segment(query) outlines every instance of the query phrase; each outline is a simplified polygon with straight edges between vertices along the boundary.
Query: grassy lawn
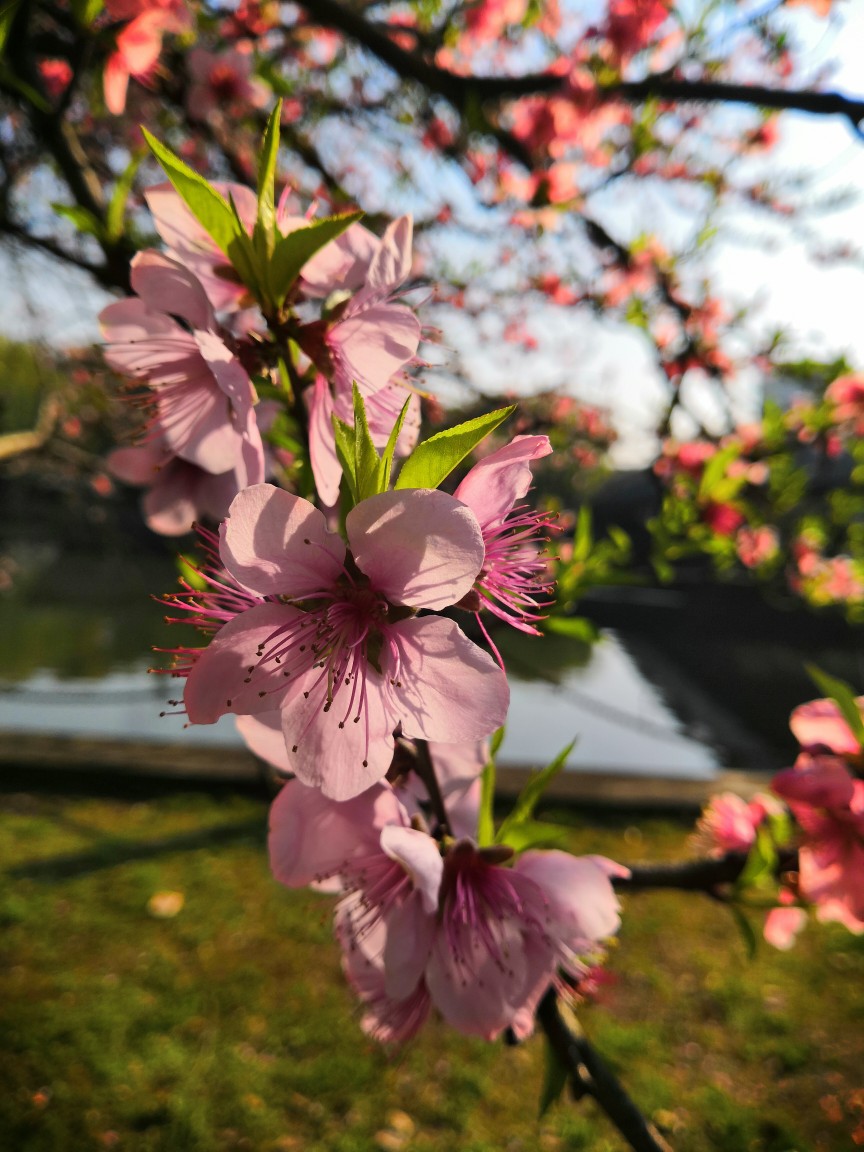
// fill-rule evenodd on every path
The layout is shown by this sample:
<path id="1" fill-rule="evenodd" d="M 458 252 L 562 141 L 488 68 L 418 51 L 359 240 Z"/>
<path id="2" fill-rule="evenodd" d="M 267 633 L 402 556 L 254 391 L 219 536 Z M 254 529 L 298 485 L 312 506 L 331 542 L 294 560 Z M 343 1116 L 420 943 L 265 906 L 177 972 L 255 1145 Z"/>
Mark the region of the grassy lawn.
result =
<path id="1" fill-rule="evenodd" d="M 539 1037 L 516 1049 L 464 1039 L 434 1020 L 408 1050 L 389 1056 L 363 1039 L 331 938 L 328 898 L 279 888 L 269 875 L 264 852 L 265 804 L 248 796 L 189 794 L 121 800 L 14 794 L 0 796 L 0 1145 L 11 1152 L 81 1152 L 109 1148 L 147 1152 L 431 1150 L 469 1152 L 556 1150 L 614 1151 L 623 1145 L 591 1103 L 563 1100 L 540 1122 L 536 1121 L 544 1051 Z M 586 1031 L 678 1152 L 830 1152 L 853 1149 L 853 1131 L 864 1118 L 864 942 L 838 928 L 810 926 L 793 952 L 780 955 L 764 945 L 751 962 L 728 912 L 705 898 L 658 892 L 630 896 L 603 1001 L 581 1013 Z M 625 862 L 685 856 L 688 827 L 670 820 L 577 815 L 561 812 L 576 851 L 600 851 Z M 159 918 L 154 894 L 183 893 L 178 914 Z"/>

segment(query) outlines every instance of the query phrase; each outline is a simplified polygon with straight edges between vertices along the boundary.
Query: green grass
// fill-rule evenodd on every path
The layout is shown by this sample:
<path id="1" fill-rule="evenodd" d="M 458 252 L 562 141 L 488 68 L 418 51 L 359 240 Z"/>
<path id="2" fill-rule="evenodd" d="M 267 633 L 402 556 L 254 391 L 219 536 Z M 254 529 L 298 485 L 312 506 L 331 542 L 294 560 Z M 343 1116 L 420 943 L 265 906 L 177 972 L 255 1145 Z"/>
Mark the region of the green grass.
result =
<path id="1" fill-rule="evenodd" d="M 107 1148 L 151 1152 L 418 1150 L 613 1152 L 624 1145 L 590 1102 L 561 1101 L 541 1123 L 535 1119 L 542 1078 L 542 1042 L 537 1038 L 515 1049 L 464 1039 L 434 1020 L 408 1049 L 391 1057 L 363 1038 L 330 934 L 328 898 L 283 890 L 269 877 L 264 850 L 265 806 L 256 799 L 195 794 L 131 801 L 15 794 L 0 801 L 0 854 L 0 1146 L 13 1152 L 83 1152 Z M 727 911 L 705 898 L 661 893 L 630 896 L 603 1001 L 582 1011 L 583 1026 L 646 1113 L 660 1123 L 677 1152 L 840 1152 L 854 1147 L 851 1133 L 864 1116 L 855 1109 L 864 1074 L 864 943 L 835 926 L 810 926 L 793 952 L 781 955 L 763 946 L 751 963 Z M 685 855 L 687 828 L 671 821 L 608 817 L 575 817 L 561 812 L 576 851 L 598 851 L 628 862 Z M 164 890 L 183 892 L 185 905 L 173 919 L 155 919 L 147 910 L 151 896 Z"/>

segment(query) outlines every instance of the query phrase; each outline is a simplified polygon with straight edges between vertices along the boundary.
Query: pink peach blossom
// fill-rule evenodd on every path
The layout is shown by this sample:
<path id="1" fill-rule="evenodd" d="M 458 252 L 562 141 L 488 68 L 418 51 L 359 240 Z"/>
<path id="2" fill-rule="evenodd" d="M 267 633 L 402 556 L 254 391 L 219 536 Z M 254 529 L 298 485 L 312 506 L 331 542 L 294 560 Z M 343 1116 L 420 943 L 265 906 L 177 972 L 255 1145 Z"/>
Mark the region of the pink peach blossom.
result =
<path id="1" fill-rule="evenodd" d="M 482 531 L 485 551 L 482 569 L 475 583 L 483 604 L 490 612 L 524 632 L 538 634 L 536 622 L 543 618 L 542 608 L 549 602 L 551 585 L 546 562 L 539 552 L 538 543 L 545 540 L 542 533 L 550 517 L 516 505 L 528 492 L 532 478 L 529 464 L 552 453 L 552 446 L 547 436 L 515 436 L 509 444 L 487 456 L 472 468 L 456 489 L 455 496 L 475 512 Z"/>
<path id="2" fill-rule="evenodd" d="M 799 849 L 799 889 L 803 898 L 816 906 L 816 917 L 823 921 L 838 921 L 855 934 L 864 933 L 864 780 L 852 779 L 842 760 L 827 756 L 811 756 L 805 753 L 798 758 L 794 767 L 777 774 L 772 783 L 772 789 L 786 801 L 802 830 L 802 837 Z"/>
<path id="3" fill-rule="evenodd" d="M 107 109 L 114 115 L 121 115 L 125 108 L 129 78 L 146 79 L 154 68 L 161 52 L 163 36 L 168 33 L 179 34 L 191 27 L 191 17 L 184 0 L 108 0 L 106 7 L 111 17 L 116 20 L 131 20 L 117 35 L 115 50 L 107 61 L 104 74 L 104 92 Z"/>
<path id="4" fill-rule="evenodd" d="M 108 345 L 104 355 L 111 366 L 122 373 L 144 379 L 155 392 L 156 415 L 153 431 L 173 455 L 216 475 L 235 469 L 242 456 L 243 442 L 257 437 L 252 408 L 255 394 L 246 372 L 216 331 L 215 318 L 202 286 L 183 266 L 171 258 L 153 250 L 140 253 L 132 261 L 132 286 L 138 296 L 111 304 L 100 313 L 100 323 Z"/>
<path id="5" fill-rule="evenodd" d="M 328 531 L 323 514 L 306 501 L 265 484 L 240 492 L 221 531 L 221 559 L 231 578 L 261 598 L 261 603 L 228 621 L 193 663 L 186 682 L 185 703 L 192 723 L 211 723 L 226 712 L 257 714 L 279 708 L 292 769 L 303 782 L 321 786 L 329 797 L 348 799 L 381 778 L 390 766 L 397 723 L 407 736 L 450 742 L 479 739 L 501 724 L 510 696 L 505 677 L 492 659 L 466 638 L 454 622 L 437 616 L 415 617 L 415 609 L 437 610 L 458 601 L 472 585 L 483 559 L 482 535 L 473 514 L 454 498 L 430 489 L 391 492 L 363 501 L 349 513 L 346 524 L 351 560 L 340 537 Z"/>
<path id="6" fill-rule="evenodd" d="M 721 855 L 727 852 L 748 852 L 756 839 L 756 830 L 764 818 L 764 810 L 760 807 L 755 807 L 733 793 L 726 792 L 712 797 L 697 822 L 696 839 L 713 855 Z"/>
<path id="7" fill-rule="evenodd" d="M 242 42 L 235 47 L 218 53 L 210 52 L 198 45 L 187 55 L 187 65 L 191 81 L 186 98 L 187 111 L 192 119 L 205 122 L 217 109 L 223 114 L 246 114 L 250 109 L 263 107 L 268 103 L 269 91 L 267 85 L 253 75 L 254 60 L 249 42 Z"/>
<path id="8" fill-rule="evenodd" d="M 802 748 L 810 753 L 827 752 L 846 758 L 854 758 L 862 756 L 862 747 L 833 699 L 818 699 L 799 706 L 792 712 L 789 723 L 792 731 Z M 864 717 L 864 696 L 857 698 L 856 704 Z"/>
<path id="9" fill-rule="evenodd" d="M 587 972 L 586 958 L 596 956 L 604 940 L 618 930 L 619 912 L 609 876 L 627 871 L 600 857 L 574 857 L 562 852 L 527 852 L 508 868 L 509 849 L 480 850 L 467 838 L 445 848 L 409 823 L 408 814 L 384 782 L 346 803 L 335 803 L 295 782 L 286 785 L 272 807 L 270 836 L 271 862 L 276 878 L 291 887 L 311 884 L 344 894 L 335 916 L 347 976 L 366 1007 L 363 1028 L 384 1043 L 404 1041 L 417 1032 L 432 1005 L 459 1031 L 492 1039 L 509 1027 L 520 1037 L 530 1033 L 539 999 L 556 980 L 559 967 L 575 980 Z"/>

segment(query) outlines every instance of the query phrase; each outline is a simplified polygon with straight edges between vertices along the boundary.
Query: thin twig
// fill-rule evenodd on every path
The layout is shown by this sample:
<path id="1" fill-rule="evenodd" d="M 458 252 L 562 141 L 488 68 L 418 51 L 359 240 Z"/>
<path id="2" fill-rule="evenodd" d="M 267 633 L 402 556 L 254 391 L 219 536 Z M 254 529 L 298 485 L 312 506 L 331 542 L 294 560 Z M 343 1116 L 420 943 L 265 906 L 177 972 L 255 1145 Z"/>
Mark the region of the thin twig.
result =
<path id="1" fill-rule="evenodd" d="M 635 1152 L 672 1152 L 671 1148 L 641 1113 L 614 1074 L 580 1030 L 575 1020 L 568 1022 L 563 1015 L 555 991 L 549 989 L 538 1007 L 537 1018 L 560 1062 L 567 1068 L 574 1096 L 578 1099 L 586 1095 L 591 1096 Z"/>

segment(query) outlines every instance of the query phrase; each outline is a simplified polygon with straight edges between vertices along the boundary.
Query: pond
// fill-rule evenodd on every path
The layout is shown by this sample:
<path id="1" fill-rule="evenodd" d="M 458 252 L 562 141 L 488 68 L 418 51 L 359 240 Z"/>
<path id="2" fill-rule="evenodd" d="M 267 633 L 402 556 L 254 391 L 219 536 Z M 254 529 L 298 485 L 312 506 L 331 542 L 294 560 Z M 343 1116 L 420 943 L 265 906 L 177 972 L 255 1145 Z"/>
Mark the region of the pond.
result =
<path id="1" fill-rule="evenodd" d="M 750 628 L 730 639 L 722 622 L 642 590 L 640 608 L 620 626 L 602 628 L 600 641 L 592 646 L 559 635 L 533 639 L 508 629 L 495 634 L 511 676 L 512 700 L 501 763 L 528 768 L 546 763 L 575 737 L 577 742 L 566 763 L 569 769 L 709 779 L 720 767 L 776 769 L 795 752 L 784 723 L 793 704 L 814 695 L 801 668 L 806 658 L 818 661 L 839 675 L 862 672 L 860 648 L 853 643 L 845 658 L 835 646 L 823 651 L 811 638 L 796 644 L 791 619 L 788 636 L 762 635 Z M 151 648 L 170 648 L 192 637 L 163 624 L 164 608 L 152 599 L 154 593 L 176 587 L 175 562 L 168 553 L 128 544 L 94 553 L 52 545 L 5 542 L 1 570 L 12 573 L 0 601 L 0 731 L 138 738 L 159 743 L 184 741 L 215 746 L 242 744 L 229 716 L 213 726 L 184 726 L 184 716 L 166 715 L 168 697 L 180 695 L 178 682 L 146 671 L 166 658 L 149 653 Z M 592 607 L 598 620 L 617 618 L 603 599 Z"/>

